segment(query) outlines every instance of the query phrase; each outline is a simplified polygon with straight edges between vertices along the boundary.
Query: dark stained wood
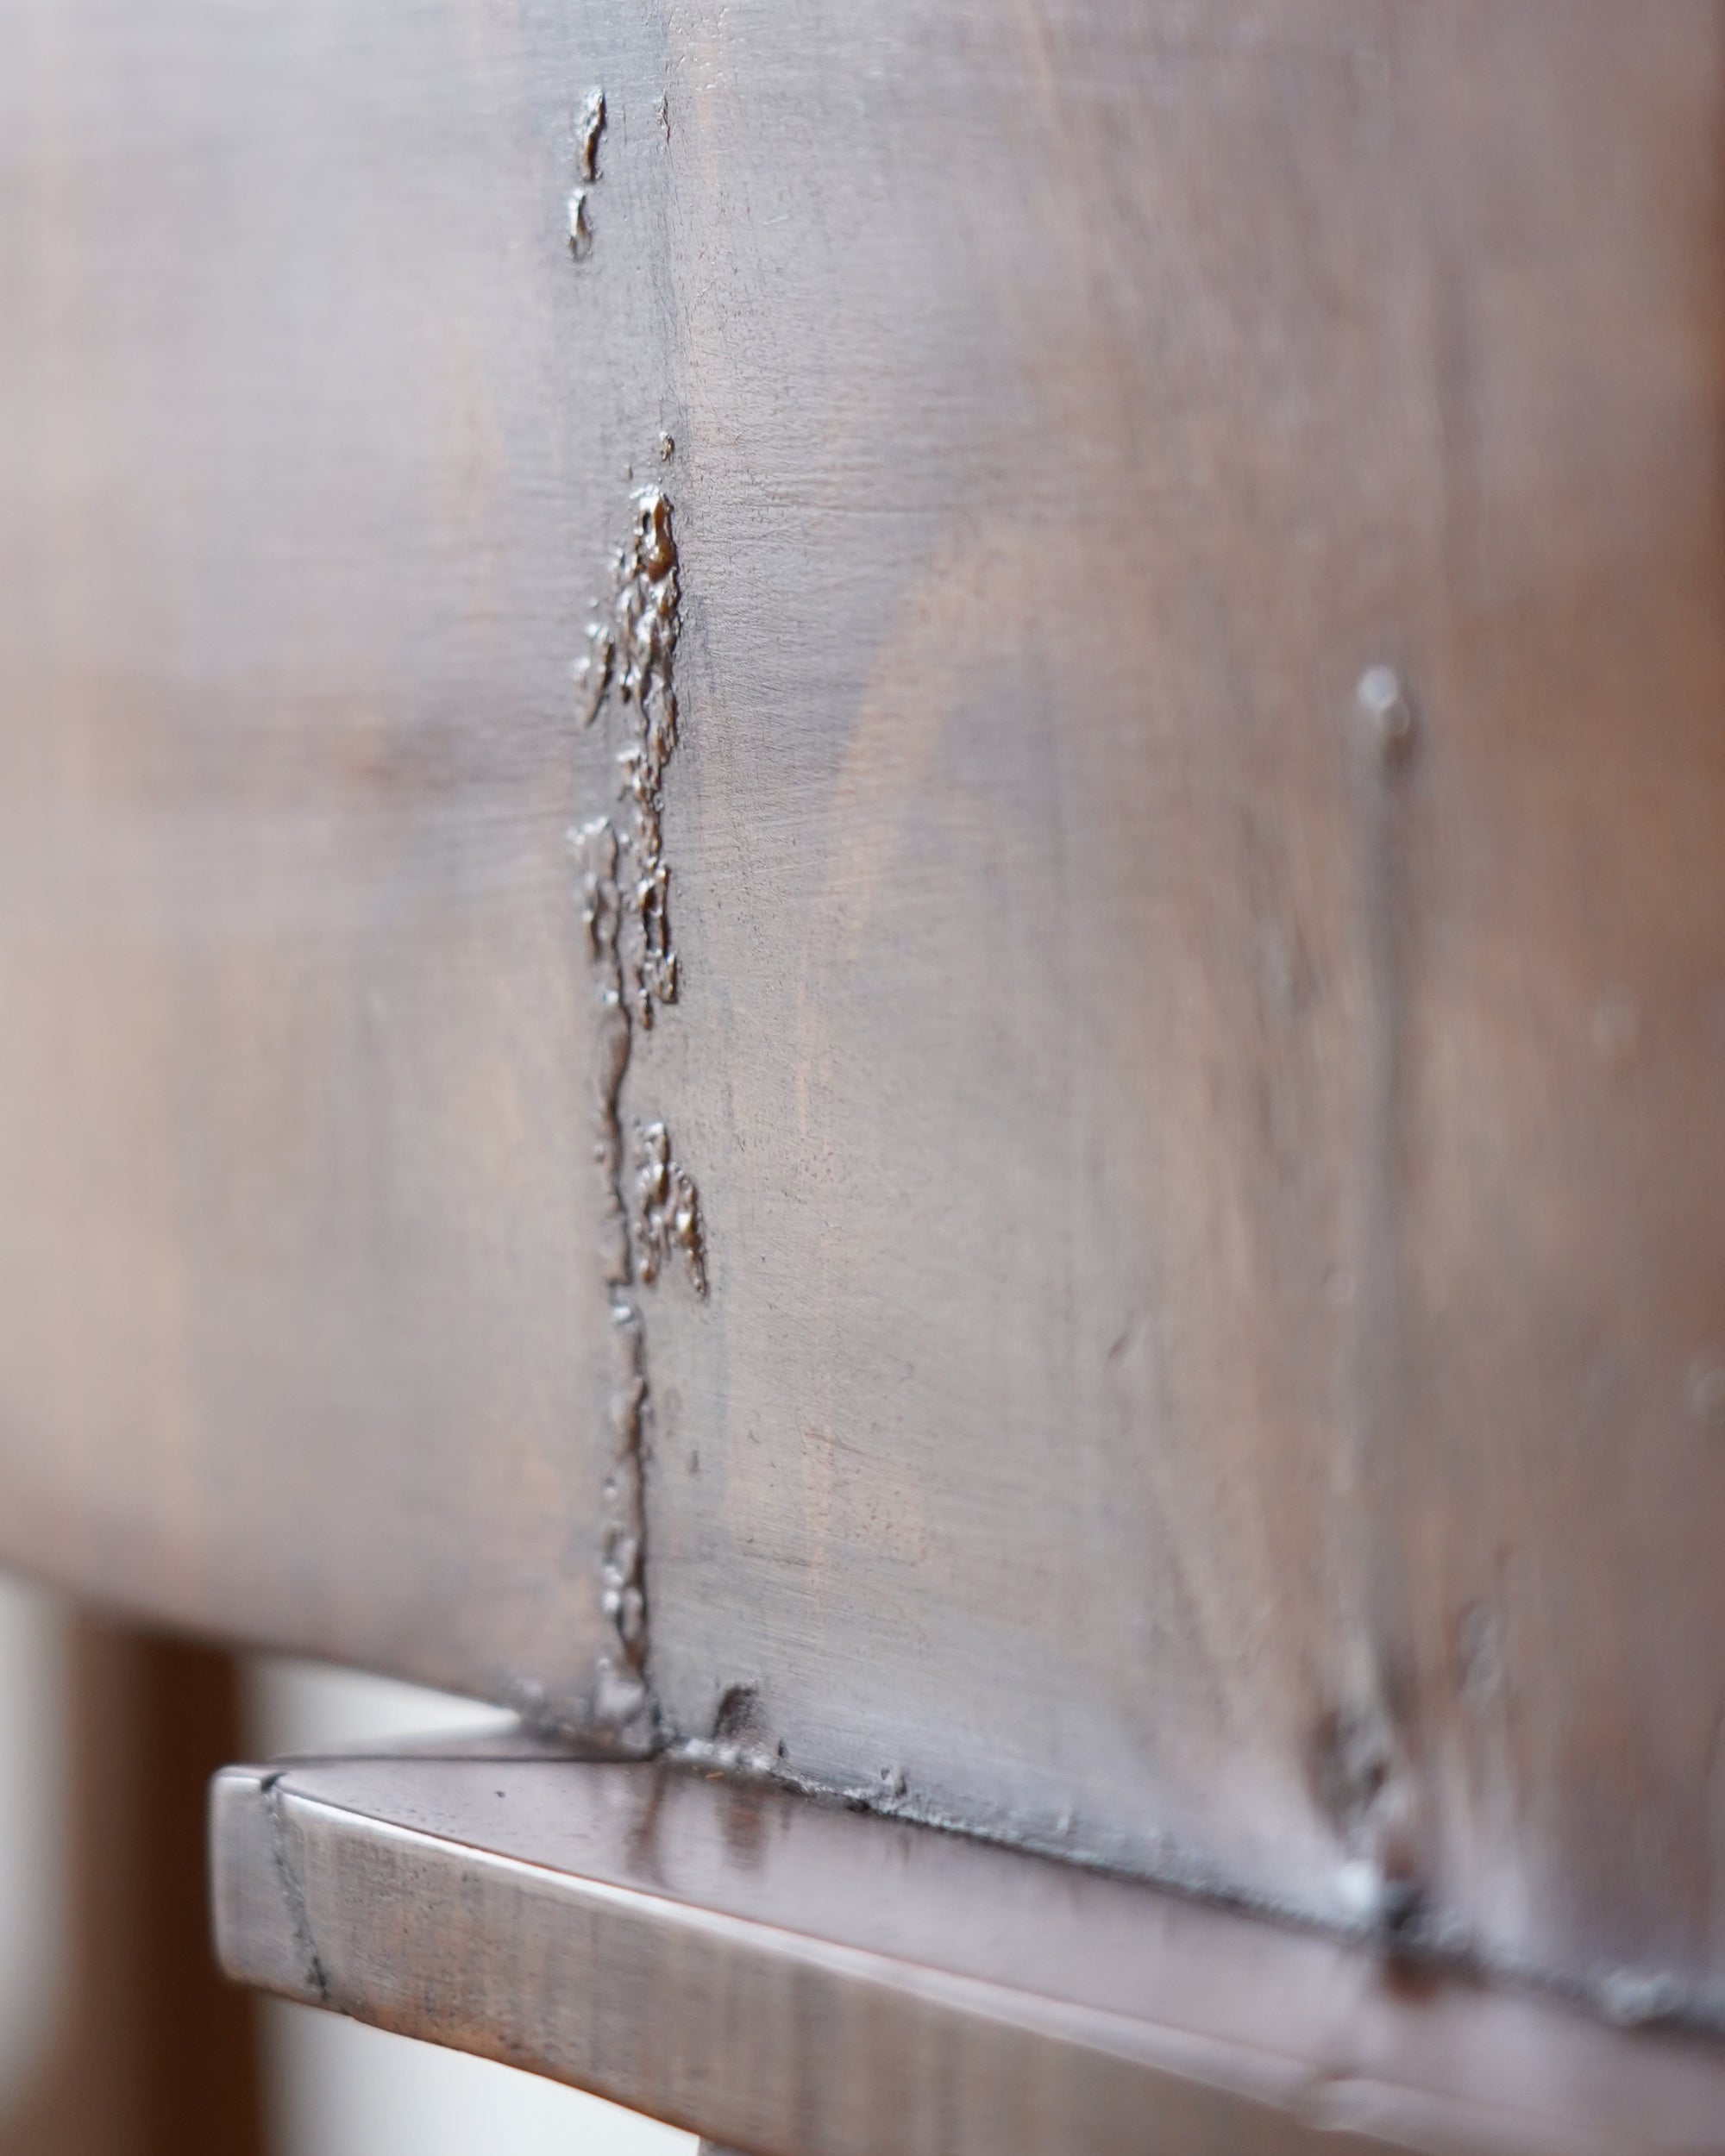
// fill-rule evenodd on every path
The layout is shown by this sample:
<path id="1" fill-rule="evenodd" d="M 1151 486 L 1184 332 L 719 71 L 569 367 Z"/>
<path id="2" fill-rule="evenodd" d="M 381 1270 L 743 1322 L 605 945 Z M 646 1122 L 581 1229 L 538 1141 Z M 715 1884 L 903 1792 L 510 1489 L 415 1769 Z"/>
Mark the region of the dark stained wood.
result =
<path id="1" fill-rule="evenodd" d="M 1346 2128 L 1350 2150 L 1445 2156 L 1695 2156 L 1725 2148 L 1725 2063 L 1709 2047 L 1599 2029 L 1571 2011 L 1398 1971 L 1371 1953 L 964 1839 L 650 1764 L 520 1759 L 500 1744 L 498 1758 L 315 1762 L 224 1773 L 211 1809 L 217 1939 L 227 1966 L 244 1979 L 399 2030 L 537 2069 L 764 2156 L 1126 2156 L 1147 2150 L 1319 2156 Z"/>
<path id="2" fill-rule="evenodd" d="M 0 2117 L 0 2156 L 260 2156 L 266 2144 L 254 2002 L 223 1982 L 215 1965 L 205 1911 L 204 1792 L 210 1774 L 243 1745 L 239 1680 L 232 1658 L 196 1645 L 148 1636 L 88 1616 L 74 1624 L 67 1663 L 67 1706 L 72 1726 L 66 1983 L 56 2041 L 20 2104 Z"/>
<path id="3" fill-rule="evenodd" d="M 588 1050 L 562 842 L 574 801 L 566 705 L 572 621 L 623 484 L 624 407 L 576 394 L 589 301 L 568 281 L 555 227 L 564 175 L 561 127 L 587 66 L 568 13 L 544 7 L 488 44 L 486 9 L 422 4 L 325 17 L 199 6 L 147 20 L 116 0 L 69 9 L 8 0 L 0 20 L 7 336 L 0 362 L 0 677 L 5 680 L 1 1181 L 8 1194 L 3 1467 L 7 1553 L 178 1619 L 492 1690 L 538 1677 L 575 1712 L 602 1633 L 587 1560 L 601 1463 L 589 1429 L 602 1306 L 583 1291 L 593 1239 L 588 1132 L 574 1109 Z"/>
<path id="4" fill-rule="evenodd" d="M 761 1761 L 856 1800 L 1352 1924 L 1403 1918 L 1503 1971 L 1553 1974 L 1619 2010 L 1725 2017 L 1725 526 L 1720 518 L 1722 16 L 1713 0 L 1224 0 L 523 4 L 357 0 L 336 11 L 10 0 L 0 7 L 0 1187 L 5 1189 L 0 1539 L 15 1557 L 181 1620 L 512 1699 L 549 1720 Z M 648 481 L 674 505 L 680 742 L 662 776 L 679 994 L 611 1065 L 567 829 L 619 810 L 620 675 L 587 732 L 568 676 Z M 634 1127 L 659 1121 L 698 1197 L 704 1296 L 670 1240 L 661 1278 L 612 1281 L 612 1199 L 642 1207 Z M 571 253 L 583 109 L 602 85 L 607 116 Z M 600 1174 L 609 1100 L 627 1163 Z"/>

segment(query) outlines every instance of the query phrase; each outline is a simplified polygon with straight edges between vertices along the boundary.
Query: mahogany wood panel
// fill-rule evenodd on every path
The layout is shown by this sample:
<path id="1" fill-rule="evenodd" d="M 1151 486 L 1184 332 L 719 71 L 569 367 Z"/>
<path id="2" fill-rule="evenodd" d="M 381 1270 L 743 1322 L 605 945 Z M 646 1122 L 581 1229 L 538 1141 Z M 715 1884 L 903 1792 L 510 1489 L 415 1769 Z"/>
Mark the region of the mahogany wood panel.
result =
<path id="1" fill-rule="evenodd" d="M 181 1620 L 466 1686 L 632 1745 L 713 1745 L 873 1803 L 1339 1921 L 1412 1918 L 1438 1940 L 1590 1989 L 1622 2012 L 1725 2012 L 1725 530 L 1720 517 L 1722 17 L 1712 0 L 1224 0 L 516 4 L 354 0 L 340 9 L 6 0 L 0 9 L 0 1155 L 7 1324 L 0 1338 L 0 1536 L 9 1556 Z"/>

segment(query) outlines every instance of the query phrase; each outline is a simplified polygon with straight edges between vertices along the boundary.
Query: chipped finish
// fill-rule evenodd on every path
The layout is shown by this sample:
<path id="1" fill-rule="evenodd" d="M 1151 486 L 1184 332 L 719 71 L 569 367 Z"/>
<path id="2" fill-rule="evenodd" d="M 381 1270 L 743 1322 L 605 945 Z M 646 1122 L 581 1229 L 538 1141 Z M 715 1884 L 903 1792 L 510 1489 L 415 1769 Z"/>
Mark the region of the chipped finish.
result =
<path id="1" fill-rule="evenodd" d="M 1416 734 L 1414 713 L 1401 677 L 1391 667 L 1378 665 L 1367 669 L 1356 690 L 1358 703 L 1376 740 L 1380 754 L 1388 763 L 1403 761 L 1412 753 Z"/>
<path id="2" fill-rule="evenodd" d="M 577 123 L 575 156 L 576 185 L 568 194 L 567 204 L 567 228 L 569 252 L 574 261 L 585 261 L 592 253 L 594 236 L 589 210 L 594 183 L 600 178 L 597 161 L 599 140 L 606 122 L 606 105 L 604 90 L 596 88 L 587 97 Z"/>
<path id="3" fill-rule="evenodd" d="M 1421 1915 L 1421 1889 L 1413 1834 L 1413 1781 L 1389 1715 L 1375 1705 L 1336 1717 L 1321 1733 L 1318 1751 L 1317 1783 L 1320 1800 L 1335 1822 L 1345 1853 L 1341 1888 L 1346 1902 L 1364 1927 L 1387 1932 L 1408 1931 Z"/>
<path id="4" fill-rule="evenodd" d="M 682 1252 L 696 1294 L 705 1296 L 706 1287 L 698 1194 L 689 1176 L 671 1156 L 668 1134 L 663 1123 L 654 1122 L 637 1131 L 634 1225 L 637 1272 L 643 1283 L 653 1283 L 673 1250 Z"/>
<path id="5" fill-rule="evenodd" d="M 596 1720 L 627 1747 L 649 1750 L 657 1739 L 659 1717 L 649 1677 L 645 1570 L 645 1523 L 643 1466 L 649 1402 L 640 1313 L 621 1295 L 611 1303 L 612 1361 L 608 1411 L 612 1445 L 612 1466 L 602 1489 L 601 1607 L 614 1644 L 600 1659 L 595 1697 Z"/>
<path id="6" fill-rule="evenodd" d="M 586 632 L 588 649 L 571 670 L 578 721 L 584 729 L 591 726 L 598 715 L 609 686 L 615 657 L 615 639 L 608 627 L 599 621 L 590 622 Z"/>
<path id="7" fill-rule="evenodd" d="M 629 812 L 619 837 L 624 947 L 620 941 L 623 991 L 631 1016 L 650 1029 L 655 1004 L 675 1001 L 678 973 L 668 918 L 669 873 L 663 856 L 662 819 L 664 774 L 676 743 L 677 702 L 672 679 L 679 607 L 678 561 L 668 498 L 653 487 L 637 496 L 635 530 L 614 561 L 610 617 L 588 623 L 586 651 L 574 670 L 577 717 L 583 729 L 593 726 L 612 690 L 635 719 L 634 737 L 621 753 L 622 797 Z"/>
<path id="8" fill-rule="evenodd" d="M 593 1154 L 599 1169 L 600 1205 L 599 1238 L 605 1282 L 612 1287 L 624 1286 L 630 1279 L 630 1231 L 623 1190 L 623 1146 L 618 1103 L 630 1050 L 630 1020 L 623 1002 L 618 940 L 620 902 L 617 877 L 618 849 L 615 832 L 607 819 L 599 818 L 568 836 L 580 876 L 581 917 L 597 992 L 598 1014 L 594 1024 Z"/>
<path id="9" fill-rule="evenodd" d="M 599 177 L 597 160 L 599 139 L 606 122 L 606 103 L 604 89 L 596 87 L 586 99 L 577 126 L 577 178 L 590 184 Z"/>
<path id="10" fill-rule="evenodd" d="M 650 1031 L 655 1006 L 675 1000 L 678 962 L 670 940 L 668 868 L 662 834 L 663 779 L 676 744 L 678 711 L 672 670 L 678 630 L 679 566 L 669 500 L 657 488 L 638 494 L 630 537 L 614 559 L 610 617 L 589 624 L 586 654 L 575 672 L 577 719 L 590 729 L 612 696 L 632 720 L 632 737 L 621 753 L 620 817 L 597 818 L 570 833 L 585 947 L 598 1005 L 593 1102 L 593 1150 L 601 1183 L 599 1251 L 610 1302 L 613 1369 L 607 1413 L 612 1456 L 602 1493 L 601 1605 L 612 1643 L 600 1661 L 596 1714 L 628 1747 L 649 1749 L 661 1733 L 649 1670 L 643 1468 L 651 1413 L 642 1312 L 627 1290 L 653 1286 L 673 1252 L 681 1252 L 696 1296 L 706 1295 L 706 1257 L 699 1196 L 691 1176 L 674 1158 L 663 1120 L 637 1125 L 630 1173 L 624 1172 L 621 1098 L 630 1069 L 637 1028 Z M 671 455 L 670 437 L 661 436 L 661 458 Z"/>
<path id="11" fill-rule="evenodd" d="M 663 780 L 676 740 L 678 712 L 672 669 L 678 629 L 679 570 L 669 500 L 658 488 L 649 488 L 638 498 L 636 530 L 615 561 L 613 622 L 606 634 L 614 647 L 606 672 L 620 701 L 635 717 L 635 738 L 622 753 L 623 793 L 630 812 L 621 839 L 625 866 L 623 892 L 625 927 L 634 931 L 624 960 L 630 1012 L 645 1028 L 652 1026 L 654 1004 L 675 1001 L 678 970 L 668 918 L 669 872 L 664 859 L 662 823 Z"/>

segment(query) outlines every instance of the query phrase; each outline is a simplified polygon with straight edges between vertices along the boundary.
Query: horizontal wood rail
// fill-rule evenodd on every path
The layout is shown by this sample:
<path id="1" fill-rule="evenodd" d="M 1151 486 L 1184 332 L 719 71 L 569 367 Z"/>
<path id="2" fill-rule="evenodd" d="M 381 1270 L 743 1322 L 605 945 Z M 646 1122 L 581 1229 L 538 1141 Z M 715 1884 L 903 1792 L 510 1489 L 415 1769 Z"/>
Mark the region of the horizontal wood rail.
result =
<path id="1" fill-rule="evenodd" d="M 760 2156 L 1120 2156 L 1145 2150 L 1273 2156 L 1348 2148 L 1465 2156 L 1614 2156 L 1725 2149 L 1725 2058 L 1673 2034 L 1612 2028 L 1552 2000 L 1432 1975 L 1346 1943 L 1028 1855 L 679 1767 L 555 1756 L 530 1741 L 488 1739 L 470 1747 L 224 1770 L 212 1790 L 215 1923 L 221 1960 L 240 1981 L 559 2078 Z"/>

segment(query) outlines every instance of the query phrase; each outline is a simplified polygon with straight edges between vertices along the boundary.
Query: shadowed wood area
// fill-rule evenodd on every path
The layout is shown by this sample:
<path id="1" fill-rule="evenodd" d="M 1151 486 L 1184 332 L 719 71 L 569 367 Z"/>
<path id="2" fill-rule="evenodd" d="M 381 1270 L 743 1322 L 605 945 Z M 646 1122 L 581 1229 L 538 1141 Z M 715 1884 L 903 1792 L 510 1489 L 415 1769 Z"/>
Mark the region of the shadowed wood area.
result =
<path id="1" fill-rule="evenodd" d="M 16 2103 L 0 2111 L 0 2156 L 264 2156 L 263 2105 L 255 2007 L 217 1975 L 205 1910 L 204 1790 L 210 1775 L 242 1745 L 239 1679 L 230 1657 L 85 1616 L 73 1626 L 66 1658 L 66 1709 L 72 1742 L 66 1820 L 69 1866 L 65 1967 L 53 2044 Z"/>
<path id="2" fill-rule="evenodd" d="M 1725 532 L 1720 498 L 1722 15 L 1713 1 L 947 0 L 253 3 L 0 1 L 0 1547 L 8 1557 L 175 1621 L 508 1700 L 537 1722 L 847 1794 L 860 1803 L 1557 1979 L 1624 2017 L 1725 2018 Z"/>

